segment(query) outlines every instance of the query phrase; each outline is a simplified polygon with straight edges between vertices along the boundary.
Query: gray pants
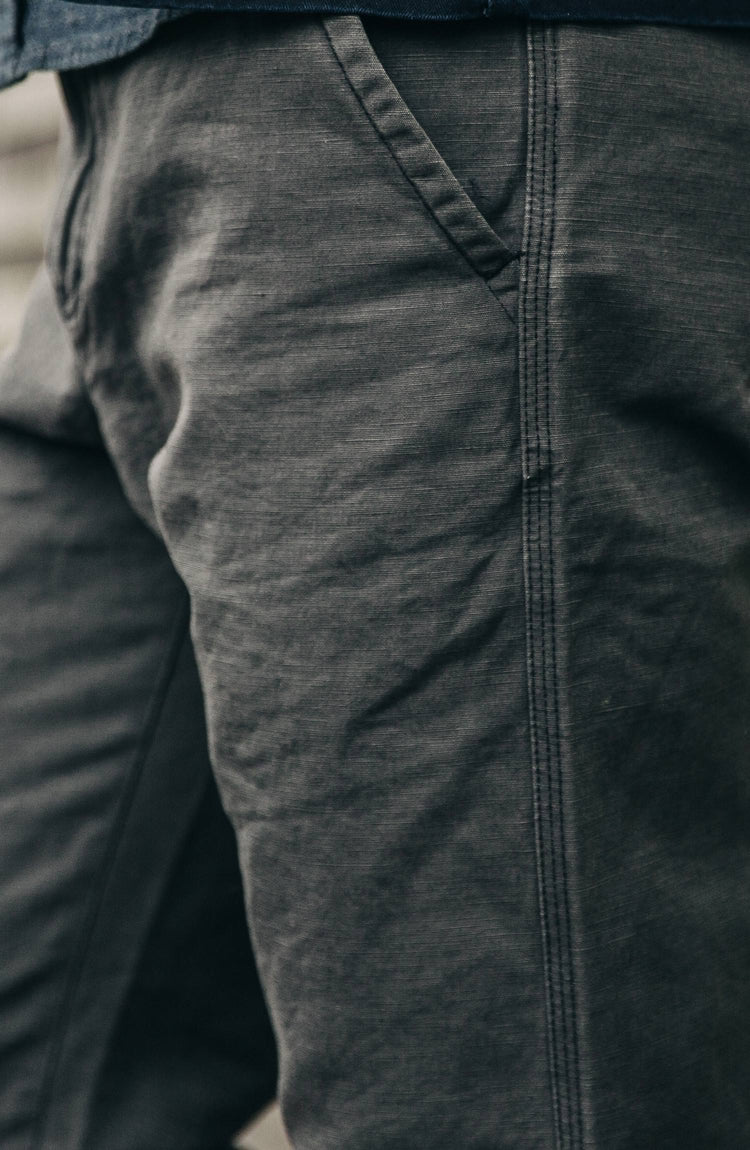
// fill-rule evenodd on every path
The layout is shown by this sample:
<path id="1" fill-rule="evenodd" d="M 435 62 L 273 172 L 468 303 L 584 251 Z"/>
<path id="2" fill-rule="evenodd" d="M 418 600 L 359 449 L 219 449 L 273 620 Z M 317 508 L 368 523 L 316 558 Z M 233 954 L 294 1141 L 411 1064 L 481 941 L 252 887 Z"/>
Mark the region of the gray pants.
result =
<path id="1" fill-rule="evenodd" d="M 3 1150 L 216 1150 L 277 1092 L 296 1150 L 741 1150 L 750 1137 L 750 35 L 649 26 L 509 24 L 402 25 L 357 16 L 203 16 L 174 21 L 132 57 L 63 77 L 71 124 L 49 254 L 18 345 L 0 371 L 0 623 L 3 833 L 0 842 L 0 1140 Z"/>

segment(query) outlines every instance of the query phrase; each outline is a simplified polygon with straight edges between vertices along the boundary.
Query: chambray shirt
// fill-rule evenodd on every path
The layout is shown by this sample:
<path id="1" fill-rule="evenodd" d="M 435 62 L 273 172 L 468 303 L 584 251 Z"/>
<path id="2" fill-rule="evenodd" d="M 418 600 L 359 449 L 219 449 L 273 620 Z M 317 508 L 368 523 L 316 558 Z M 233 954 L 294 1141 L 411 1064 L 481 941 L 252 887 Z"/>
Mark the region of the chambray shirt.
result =
<path id="1" fill-rule="evenodd" d="M 81 67 L 123 55 L 148 40 L 161 22 L 182 14 L 155 8 L 127 8 L 116 6 L 87 5 L 60 0 L 0 0 L 0 87 L 4 87 L 34 70 L 61 70 Z"/>
<path id="2" fill-rule="evenodd" d="M 621 20 L 723 27 L 750 27 L 750 0 L 167 0 L 169 7 L 157 7 L 153 0 L 133 0 L 129 8 L 105 1 L 101 4 L 63 0 L 0 0 L 0 87 L 6 86 L 34 69 L 61 70 L 80 67 L 125 54 L 149 39 L 158 25 L 189 10 L 322 11 L 357 12 L 416 19 L 463 19 L 479 17 L 518 17 L 561 20 Z"/>

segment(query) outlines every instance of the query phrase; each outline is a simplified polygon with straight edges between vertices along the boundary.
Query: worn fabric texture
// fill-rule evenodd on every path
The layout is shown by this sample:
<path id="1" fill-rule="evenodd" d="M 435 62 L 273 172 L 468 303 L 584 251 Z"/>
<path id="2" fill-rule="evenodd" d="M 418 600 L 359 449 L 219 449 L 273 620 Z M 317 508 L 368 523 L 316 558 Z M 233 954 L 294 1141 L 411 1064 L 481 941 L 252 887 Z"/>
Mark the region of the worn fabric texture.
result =
<path id="1" fill-rule="evenodd" d="M 633 1150 L 735 1150 L 750 1143 L 750 359 L 747 317 L 750 256 L 750 36 L 654 26 L 498 23 L 461 36 L 355 16 L 230 16 L 178 20 L 132 56 L 63 77 L 71 124 L 47 268 L 20 344 L 0 374 L 5 499 L 19 540 L 7 542 L 7 649 L 23 693 L 6 708 L 15 751 L 6 768 L 18 839 L 8 852 L 8 918 L 27 940 L 4 970 L 0 1008 L 19 1020 L 3 1108 L 8 1150 L 121 1150 L 117 1120 L 130 1121 L 128 1150 L 217 1146 L 275 1090 L 296 1150 Z M 211 1036 L 150 1050 L 149 1009 L 168 992 L 148 975 L 144 999 L 129 975 L 147 941 L 180 938 L 157 924 L 179 902 L 182 926 L 207 952 L 185 981 L 218 1000 Z M 208 781 L 208 760 L 236 839 L 236 858 Z M 200 689 L 177 618 L 186 598 Z M 252 951 L 232 891 L 241 873 Z M 90 894 L 108 859 L 115 895 Z M 228 1008 L 245 971 L 244 1014 Z"/>
<path id="2" fill-rule="evenodd" d="M 188 599 L 160 541 L 134 516 L 101 444 L 92 410 L 83 400 L 71 347 L 55 307 L 49 278 L 42 272 L 36 285 L 19 347 L 0 367 L 0 651 L 3 832 L 0 841 L 0 1139 L 4 1150 L 81 1147 L 142 1150 L 224 1146 L 246 1118 L 275 1096 L 275 1044 L 249 946 L 234 837 L 219 802 L 208 759 L 201 694 L 188 632 Z"/>
<path id="3" fill-rule="evenodd" d="M 125 55 L 149 39 L 159 24 L 182 15 L 180 11 L 113 6 L 79 5 L 66 0 L 0 0 L 0 89 L 21 79 L 31 70 L 56 70 L 77 68 Z"/>

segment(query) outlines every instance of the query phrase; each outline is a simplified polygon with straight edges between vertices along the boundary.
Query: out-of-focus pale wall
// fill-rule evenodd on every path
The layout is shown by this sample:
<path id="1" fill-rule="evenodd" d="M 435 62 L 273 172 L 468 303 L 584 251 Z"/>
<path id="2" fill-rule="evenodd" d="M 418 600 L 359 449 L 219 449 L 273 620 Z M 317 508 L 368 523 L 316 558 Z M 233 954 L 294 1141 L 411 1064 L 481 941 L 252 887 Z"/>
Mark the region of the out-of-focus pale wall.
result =
<path id="1" fill-rule="evenodd" d="M 12 341 L 18 329 L 28 288 L 42 255 L 44 236 L 54 193 L 58 133 L 61 115 L 61 107 L 56 81 L 51 74 L 36 73 L 14 86 L 0 92 L 0 350 Z"/>

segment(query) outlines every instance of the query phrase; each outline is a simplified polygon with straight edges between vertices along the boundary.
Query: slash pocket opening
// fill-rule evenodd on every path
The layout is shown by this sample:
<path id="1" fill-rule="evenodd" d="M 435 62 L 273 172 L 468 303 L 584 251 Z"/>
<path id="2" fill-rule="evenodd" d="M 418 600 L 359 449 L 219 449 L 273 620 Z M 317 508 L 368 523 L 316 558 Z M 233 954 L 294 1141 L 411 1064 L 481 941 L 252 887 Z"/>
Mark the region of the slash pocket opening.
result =
<path id="1" fill-rule="evenodd" d="M 88 208 L 90 174 L 94 160 L 94 132 L 87 109 L 83 85 L 77 72 L 60 73 L 59 82 L 64 104 L 68 114 L 61 135 L 58 190 L 48 233 L 46 262 L 50 277 L 54 286 L 60 312 L 66 320 L 71 320 L 76 314 L 81 273 L 81 251 Z"/>
<path id="2" fill-rule="evenodd" d="M 369 39 L 361 18 L 355 15 L 321 16 L 321 22 L 334 54 L 348 82 L 370 122 L 426 208 L 449 239 L 498 298 L 508 314 L 515 322 L 515 308 L 511 309 L 503 300 L 517 288 L 518 253 L 511 250 L 484 217 L 413 114 L 388 74 Z"/>

